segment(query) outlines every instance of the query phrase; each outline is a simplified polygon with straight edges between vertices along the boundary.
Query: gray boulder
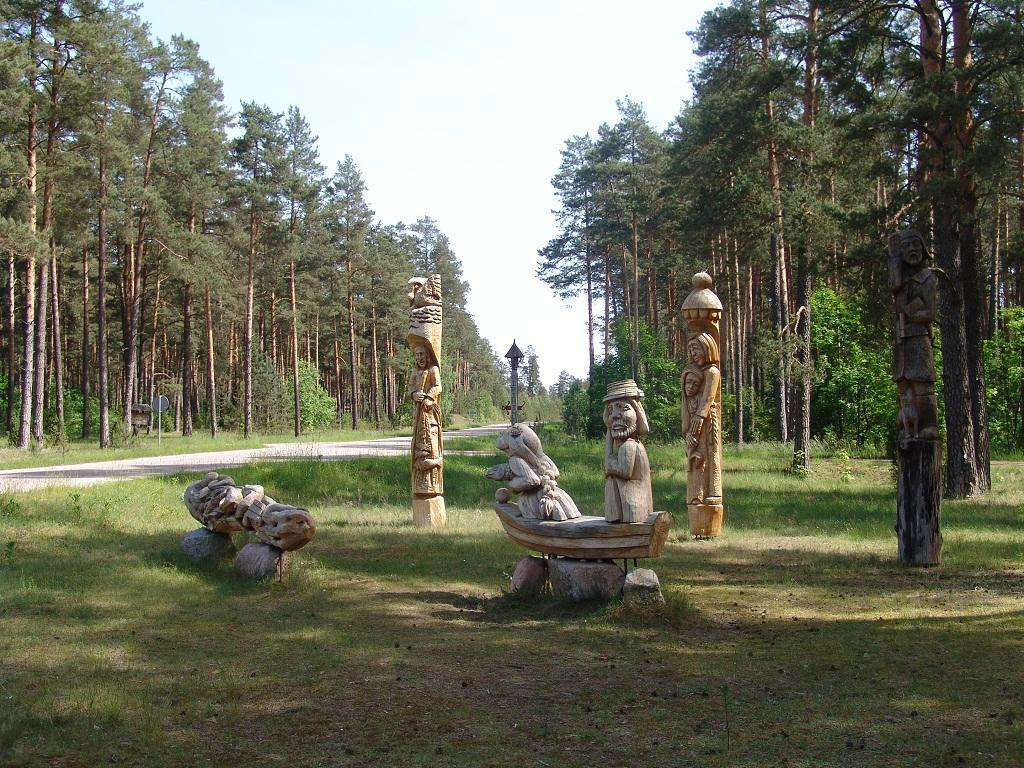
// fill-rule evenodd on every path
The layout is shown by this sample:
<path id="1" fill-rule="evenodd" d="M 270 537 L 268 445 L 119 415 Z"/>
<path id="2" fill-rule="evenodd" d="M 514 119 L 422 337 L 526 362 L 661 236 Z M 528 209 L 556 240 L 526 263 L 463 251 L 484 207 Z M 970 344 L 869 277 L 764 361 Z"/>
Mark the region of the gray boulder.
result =
<path id="1" fill-rule="evenodd" d="M 652 604 L 665 603 L 665 599 L 660 589 L 660 582 L 658 576 L 653 570 L 645 568 L 636 568 L 626 576 L 623 588 L 623 598 L 625 603 Z"/>
<path id="2" fill-rule="evenodd" d="M 590 600 L 610 600 L 618 598 L 621 594 L 625 576 L 621 568 L 610 560 L 590 561 L 559 557 L 548 559 L 548 577 L 551 584 L 553 594 L 560 599 L 575 602 Z"/>
<path id="3" fill-rule="evenodd" d="M 216 533 L 203 528 L 198 528 L 185 535 L 181 541 L 181 547 L 185 554 L 195 564 L 211 563 L 235 555 L 236 549 L 230 536 L 224 533 Z"/>
<path id="4" fill-rule="evenodd" d="M 285 566 L 287 553 L 271 545 L 263 543 L 252 542 L 245 545 L 238 553 L 234 561 L 234 567 L 237 572 L 244 577 L 256 580 L 271 576 L 277 573 L 279 562 L 283 560 L 281 567 Z"/>

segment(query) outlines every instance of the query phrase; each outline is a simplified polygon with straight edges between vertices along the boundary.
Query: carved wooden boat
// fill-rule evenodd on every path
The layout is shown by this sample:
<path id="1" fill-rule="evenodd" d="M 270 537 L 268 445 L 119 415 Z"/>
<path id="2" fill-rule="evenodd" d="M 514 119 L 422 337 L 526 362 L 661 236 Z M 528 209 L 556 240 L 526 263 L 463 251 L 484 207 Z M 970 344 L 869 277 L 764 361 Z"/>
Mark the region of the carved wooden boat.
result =
<path id="1" fill-rule="evenodd" d="M 519 545 L 538 552 L 582 559 L 650 558 L 659 556 L 666 540 L 672 521 L 668 512 L 654 512 L 643 523 L 609 523 L 603 517 L 587 516 L 565 521 L 535 520 L 519 516 L 516 504 L 495 502 L 494 507 L 507 535 Z"/>

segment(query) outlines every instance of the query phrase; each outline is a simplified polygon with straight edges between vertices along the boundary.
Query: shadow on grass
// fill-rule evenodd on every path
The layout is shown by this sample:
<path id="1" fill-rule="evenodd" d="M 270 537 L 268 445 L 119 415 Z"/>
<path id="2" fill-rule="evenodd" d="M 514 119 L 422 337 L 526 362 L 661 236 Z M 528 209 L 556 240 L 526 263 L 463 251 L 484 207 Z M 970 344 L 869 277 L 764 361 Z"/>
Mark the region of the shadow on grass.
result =
<path id="1" fill-rule="evenodd" d="M 884 484 L 832 488 L 745 469 L 731 476 L 725 535 L 715 542 L 673 542 L 655 564 L 670 608 L 645 617 L 620 606 L 565 606 L 549 599 L 527 601 L 501 594 L 507 575 L 523 552 L 504 536 L 489 507 L 495 485 L 482 478 L 488 457 L 451 457 L 447 478 L 453 527 L 442 532 L 408 526 L 408 463 L 403 459 L 271 464 L 231 471 L 237 481 L 263 483 L 273 496 L 312 507 L 323 519 L 316 539 L 296 555 L 283 583 L 244 581 L 225 565 L 198 569 L 180 552 L 178 540 L 194 526 L 179 498 L 186 479 L 144 482 L 75 495 L 56 491 L 0 507 L 0 762 L 14 766 L 118 764 L 176 766 L 285 762 L 299 766 L 343 765 L 696 764 L 712 766 L 954 764 L 1017 765 L 1024 750 L 1024 668 L 1017 664 L 1024 621 L 1018 506 L 1008 497 L 946 505 L 947 563 L 939 569 L 909 570 L 896 565 L 890 501 Z M 584 499 L 600 499 L 601 478 L 572 486 Z M 593 473 L 588 459 L 566 458 L 563 467 Z M 655 478 L 679 498 L 676 478 Z M 686 518 L 674 508 L 678 537 Z"/>

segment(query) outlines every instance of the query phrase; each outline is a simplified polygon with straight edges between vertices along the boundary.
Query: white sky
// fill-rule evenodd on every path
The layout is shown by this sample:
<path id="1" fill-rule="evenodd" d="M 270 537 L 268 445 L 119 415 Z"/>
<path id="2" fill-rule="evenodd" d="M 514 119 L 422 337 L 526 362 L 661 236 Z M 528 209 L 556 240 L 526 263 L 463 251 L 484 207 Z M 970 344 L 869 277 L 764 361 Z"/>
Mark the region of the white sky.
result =
<path id="1" fill-rule="evenodd" d="M 515 337 L 522 350 L 531 344 L 537 349 L 544 384 L 552 384 L 563 369 L 583 378 L 587 369 L 585 301 L 563 304 L 535 275 L 537 253 L 556 233 L 551 176 L 557 171 L 565 139 L 617 121 L 616 100 L 627 96 L 642 103 L 655 130 L 664 130 L 690 95 L 687 73 L 695 62 L 686 33 L 720 0 L 523 0 L 512 3 L 472 0 L 145 0 L 140 13 L 161 40 L 179 32 L 196 42 L 223 82 L 227 106 L 236 111 L 242 101 L 257 101 L 283 113 L 291 103 L 299 107 L 319 137 L 320 158 L 330 173 L 346 153 L 353 156 L 367 184 L 369 203 L 383 223 L 408 222 L 429 214 L 449 237 L 470 286 L 469 307 L 484 337 L 503 355 Z"/>

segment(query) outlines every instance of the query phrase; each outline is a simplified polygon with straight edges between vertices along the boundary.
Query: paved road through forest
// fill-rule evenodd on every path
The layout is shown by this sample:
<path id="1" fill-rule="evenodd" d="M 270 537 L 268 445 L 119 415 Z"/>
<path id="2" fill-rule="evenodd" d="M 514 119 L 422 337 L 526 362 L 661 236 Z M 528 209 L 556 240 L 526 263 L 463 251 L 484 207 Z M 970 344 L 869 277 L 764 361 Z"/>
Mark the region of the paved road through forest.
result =
<path id="1" fill-rule="evenodd" d="M 391 437 L 378 439 L 347 442 L 299 443 L 269 444 L 258 448 L 122 459 L 69 465 L 0 470 L 0 492 L 26 491 L 53 486 L 87 486 L 124 480 L 188 472 L 203 472 L 217 469 L 242 466 L 257 461 L 315 458 L 323 460 L 345 460 L 361 457 L 409 454 L 411 437 Z M 494 434 L 505 427 L 502 423 L 454 431 L 445 433 L 445 439 L 463 438 Z"/>

